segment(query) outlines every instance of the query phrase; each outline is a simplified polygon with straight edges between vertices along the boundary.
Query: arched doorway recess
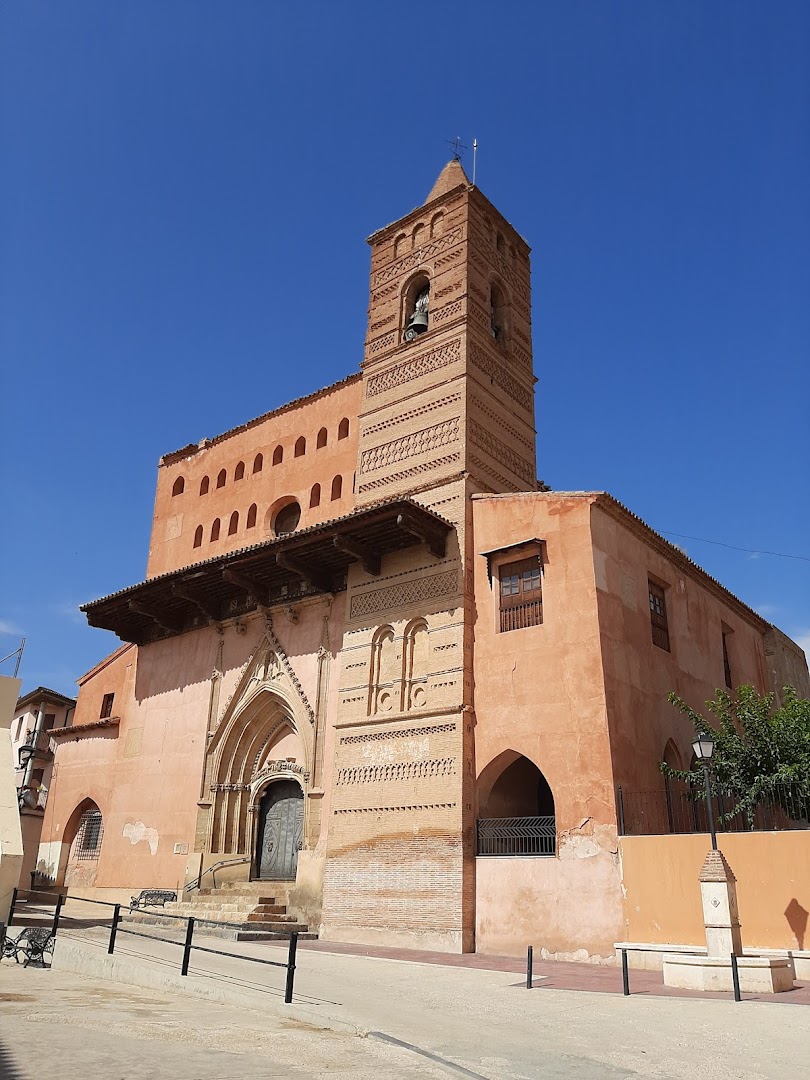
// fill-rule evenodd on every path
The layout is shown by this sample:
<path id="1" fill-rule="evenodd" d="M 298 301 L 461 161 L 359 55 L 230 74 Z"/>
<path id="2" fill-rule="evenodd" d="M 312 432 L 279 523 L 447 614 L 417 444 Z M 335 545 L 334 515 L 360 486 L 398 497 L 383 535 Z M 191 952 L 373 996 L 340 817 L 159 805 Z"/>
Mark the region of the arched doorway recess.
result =
<path id="1" fill-rule="evenodd" d="M 477 824 L 477 855 L 482 856 L 554 856 L 556 852 L 556 819 L 553 793 L 541 770 L 528 758 L 510 750 L 503 753 L 486 767 L 479 778 L 479 816 Z"/>
<path id="2" fill-rule="evenodd" d="M 260 880 L 294 880 L 296 876 L 298 853 L 303 843 L 303 791 L 298 783 L 291 779 L 281 779 L 269 783 L 265 788 L 258 806 L 258 815 L 255 852 L 254 877 Z"/>

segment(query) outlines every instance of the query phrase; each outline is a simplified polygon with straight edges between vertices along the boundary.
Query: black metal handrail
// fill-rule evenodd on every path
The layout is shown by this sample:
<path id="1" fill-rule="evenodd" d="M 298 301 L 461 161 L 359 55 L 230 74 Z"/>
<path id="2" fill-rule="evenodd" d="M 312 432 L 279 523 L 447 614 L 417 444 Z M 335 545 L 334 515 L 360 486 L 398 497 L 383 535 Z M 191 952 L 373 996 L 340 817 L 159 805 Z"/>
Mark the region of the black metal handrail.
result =
<path id="1" fill-rule="evenodd" d="M 292 1003 L 298 936 L 298 931 L 290 931 L 287 962 L 270 960 L 194 944 L 193 936 L 196 925 L 206 925 L 243 930 L 243 924 L 228 923 L 162 912 L 150 913 L 158 917 L 186 921 L 186 926 L 180 975 L 187 976 L 192 950 L 286 969 L 285 1003 Z M 113 908 L 107 954 L 113 955 L 117 934 L 122 933 L 164 943 L 177 945 L 182 943 L 175 940 L 121 926 L 122 912 L 132 915 L 126 905 L 89 898 L 59 894 L 56 898 L 51 933 L 54 938 L 63 919 L 68 919 L 72 916 L 65 916 L 62 911 L 64 903 L 69 900 Z M 13 889 L 12 902 L 5 930 L 12 922 L 18 897 L 18 889 Z M 29 908 L 29 910 L 43 913 L 41 908 Z"/>
<path id="2" fill-rule="evenodd" d="M 541 816 L 481 819 L 477 820 L 477 855 L 482 856 L 554 856 L 556 851 L 556 820 L 554 815 Z"/>
<path id="3" fill-rule="evenodd" d="M 201 883 L 203 879 L 207 874 L 211 873 L 214 886 L 216 889 L 216 882 L 215 871 L 223 866 L 241 864 L 252 861 L 250 856 L 247 856 L 238 858 L 226 860 L 222 860 L 212 865 L 205 870 L 196 878 L 185 885 L 183 891 L 185 892 L 200 888 Z"/>

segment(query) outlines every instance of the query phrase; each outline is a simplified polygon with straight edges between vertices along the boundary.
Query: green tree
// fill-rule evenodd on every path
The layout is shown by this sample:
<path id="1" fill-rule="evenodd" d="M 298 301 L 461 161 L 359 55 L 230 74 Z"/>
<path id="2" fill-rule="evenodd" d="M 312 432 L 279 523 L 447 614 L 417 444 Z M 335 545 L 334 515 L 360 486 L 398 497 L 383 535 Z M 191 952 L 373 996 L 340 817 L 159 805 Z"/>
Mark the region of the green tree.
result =
<path id="1" fill-rule="evenodd" d="M 744 813 L 750 829 L 754 824 L 754 813 L 758 803 L 766 801 L 779 806 L 790 818 L 806 820 L 810 814 L 810 700 L 799 698 L 792 687 L 784 687 L 782 704 L 774 709 L 774 694 L 759 695 L 752 686 L 742 685 L 734 695 L 720 689 L 705 705 L 718 722 L 716 727 L 675 693 L 668 694 L 668 700 L 691 720 L 696 734 L 710 733 L 715 741 L 711 772 L 716 786 L 735 804 L 725 809 L 723 821 Z M 659 767 L 666 776 L 691 782 L 703 791 L 703 771 L 700 765 L 691 770 L 674 770 L 663 761 Z"/>

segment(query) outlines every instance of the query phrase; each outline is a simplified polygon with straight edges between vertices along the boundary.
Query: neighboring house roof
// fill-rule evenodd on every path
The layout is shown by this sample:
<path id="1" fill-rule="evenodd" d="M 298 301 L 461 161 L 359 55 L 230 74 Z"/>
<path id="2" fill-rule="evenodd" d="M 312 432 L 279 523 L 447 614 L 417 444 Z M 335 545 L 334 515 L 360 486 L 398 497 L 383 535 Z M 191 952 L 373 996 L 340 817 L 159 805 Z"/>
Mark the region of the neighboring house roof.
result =
<path id="1" fill-rule="evenodd" d="M 68 697 L 46 687 L 40 686 L 19 698 L 16 707 L 16 712 L 20 711 L 30 704 L 37 705 L 44 700 L 49 704 L 72 707 L 76 706 L 76 699 Z"/>
<path id="2" fill-rule="evenodd" d="M 125 643 L 113 652 L 105 657 L 92 668 L 77 679 L 78 686 L 81 686 L 118 658 L 120 655 L 135 647 L 130 643 Z"/>

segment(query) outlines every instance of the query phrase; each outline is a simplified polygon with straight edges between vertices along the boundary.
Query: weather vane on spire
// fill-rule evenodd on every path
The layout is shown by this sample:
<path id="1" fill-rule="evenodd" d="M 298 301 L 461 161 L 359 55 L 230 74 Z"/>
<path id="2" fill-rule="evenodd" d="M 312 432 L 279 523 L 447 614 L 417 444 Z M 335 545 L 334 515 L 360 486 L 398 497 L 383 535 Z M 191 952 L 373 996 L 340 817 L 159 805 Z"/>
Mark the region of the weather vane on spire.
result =
<path id="1" fill-rule="evenodd" d="M 447 144 L 452 148 L 454 160 L 461 161 L 462 153 L 468 148 L 461 143 L 460 136 L 458 136 L 453 140 L 447 140 Z"/>

